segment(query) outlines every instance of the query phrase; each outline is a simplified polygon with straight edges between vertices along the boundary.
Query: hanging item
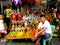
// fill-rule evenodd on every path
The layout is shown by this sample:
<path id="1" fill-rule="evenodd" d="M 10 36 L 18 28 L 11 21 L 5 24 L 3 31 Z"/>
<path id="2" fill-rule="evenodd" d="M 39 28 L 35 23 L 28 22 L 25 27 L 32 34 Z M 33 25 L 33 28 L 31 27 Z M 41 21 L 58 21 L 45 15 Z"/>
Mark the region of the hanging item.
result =
<path id="1" fill-rule="evenodd" d="M 12 2 L 15 0 L 10 0 Z"/>
<path id="2" fill-rule="evenodd" d="M 57 13 L 57 17 L 60 21 L 60 13 Z"/>
<path id="3" fill-rule="evenodd" d="M 27 3 L 31 3 L 35 0 L 23 0 L 23 2 Z"/>
<path id="4" fill-rule="evenodd" d="M 14 0 L 14 4 L 17 5 L 18 4 L 22 4 L 22 0 Z"/>
<path id="5" fill-rule="evenodd" d="M 21 4 L 22 4 L 22 0 L 19 0 L 18 3 Z"/>
<path id="6" fill-rule="evenodd" d="M 27 8 L 27 14 L 29 14 L 29 10 Z"/>
<path id="7" fill-rule="evenodd" d="M 32 1 L 30 0 L 26 0 L 27 3 L 30 3 Z"/>
<path id="8" fill-rule="evenodd" d="M 14 4 L 17 5 L 19 0 L 14 0 Z"/>
<path id="9" fill-rule="evenodd" d="M 42 3 L 46 4 L 47 3 L 47 0 L 41 0 L 41 4 Z M 48 0 L 49 3 L 50 0 Z"/>
<path id="10" fill-rule="evenodd" d="M 38 5 L 40 2 L 40 0 L 35 0 L 35 3 Z"/>

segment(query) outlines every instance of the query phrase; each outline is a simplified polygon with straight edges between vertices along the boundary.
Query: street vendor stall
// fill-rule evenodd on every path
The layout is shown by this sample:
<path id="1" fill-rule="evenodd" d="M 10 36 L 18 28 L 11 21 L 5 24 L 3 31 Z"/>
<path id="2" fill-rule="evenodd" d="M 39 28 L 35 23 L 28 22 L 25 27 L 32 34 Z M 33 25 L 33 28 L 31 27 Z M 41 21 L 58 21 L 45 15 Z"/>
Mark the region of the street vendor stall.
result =
<path id="1" fill-rule="evenodd" d="M 7 41 L 5 45 L 8 45 L 6 44 L 10 41 L 8 40 L 14 39 L 26 39 L 27 42 L 27 39 L 31 39 L 32 37 L 33 35 L 34 37 L 33 32 L 34 32 L 32 28 L 31 30 L 32 27 L 27 26 L 29 27 L 21 27 L 21 26 L 20 22 L 17 21 L 12 24 L 11 25 L 10 33 L 6 36 L 6 39 L 9 41 Z M 12 29 L 12 27 L 13 27 L 13 28 Z"/>
<path id="2" fill-rule="evenodd" d="M 22 27 L 21 22 L 17 21 L 11 23 L 10 27 L 10 31 L 8 35 L 7 33 L 6 40 L 7 38 L 7 42 L 4 44 L 7 45 L 10 40 L 17 39 L 26 39 L 27 42 L 27 39 L 30 39 L 35 36 L 35 32 L 37 32 L 35 30 L 37 29 L 36 25 L 37 27 L 38 23 L 36 20 L 32 22 L 32 25 L 26 26 L 26 22 L 25 21 L 25 25 L 23 25 Z M 30 21 L 31 21 L 31 20 L 30 19 Z M 27 43 L 26 42 L 26 44 L 27 44 Z"/>

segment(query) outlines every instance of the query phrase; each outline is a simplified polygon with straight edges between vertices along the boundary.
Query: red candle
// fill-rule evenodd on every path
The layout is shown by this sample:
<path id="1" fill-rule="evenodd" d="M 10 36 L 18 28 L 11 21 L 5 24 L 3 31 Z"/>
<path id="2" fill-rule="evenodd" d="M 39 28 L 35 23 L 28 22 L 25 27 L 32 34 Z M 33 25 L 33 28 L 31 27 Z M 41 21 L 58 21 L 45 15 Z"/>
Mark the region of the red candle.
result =
<path id="1" fill-rule="evenodd" d="M 34 35 L 40 31 L 39 29 L 36 33 L 36 30 L 33 30 L 33 35 Z"/>
<path id="2" fill-rule="evenodd" d="M 21 21 L 23 16 L 23 14 L 18 14 L 18 21 Z"/>
<path id="3" fill-rule="evenodd" d="M 37 34 L 36 33 L 36 30 L 33 30 L 33 35 Z"/>
<path id="4" fill-rule="evenodd" d="M 15 21 L 16 21 L 17 14 L 11 14 L 12 20 Z"/>

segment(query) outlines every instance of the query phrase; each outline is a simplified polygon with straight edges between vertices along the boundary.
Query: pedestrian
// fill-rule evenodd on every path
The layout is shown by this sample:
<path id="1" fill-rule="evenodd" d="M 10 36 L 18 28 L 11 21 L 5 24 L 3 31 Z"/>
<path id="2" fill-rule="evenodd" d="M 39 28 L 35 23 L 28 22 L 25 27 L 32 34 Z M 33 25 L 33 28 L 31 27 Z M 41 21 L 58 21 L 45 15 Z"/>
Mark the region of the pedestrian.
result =
<path id="1" fill-rule="evenodd" d="M 4 10 L 4 12 L 6 19 L 5 20 L 7 21 L 5 21 L 7 25 L 8 28 L 6 29 L 9 29 L 10 21 L 11 23 L 10 17 L 11 19 L 10 13 L 11 15 L 12 10 L 10 5 L 7 5 L 7 9 Z"/>
<path id="2" fill-rule="evenodd" d="M 0 14 L 0 30 L 1 38 L 0 36 L 1 40 L 0 41 L 3 42 L 7 41 L 6 40 L 6 33 L 7 33 L 6 29 L 6 25 L 4 25 L 4 20 L 3 22 L 4 16 L 1 12 Z"/>

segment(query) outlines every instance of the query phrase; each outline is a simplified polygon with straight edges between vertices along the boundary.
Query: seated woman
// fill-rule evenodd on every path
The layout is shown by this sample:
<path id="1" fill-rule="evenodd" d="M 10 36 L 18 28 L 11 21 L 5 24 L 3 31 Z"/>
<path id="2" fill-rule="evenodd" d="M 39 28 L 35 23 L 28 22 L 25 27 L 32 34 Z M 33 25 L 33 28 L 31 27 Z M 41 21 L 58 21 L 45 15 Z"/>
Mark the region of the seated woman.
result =
<path id="1" fill-rule="evenodd" d="M 50 23 L 46 20 L 45 15 L 42 14 L 40 15 L 40 20 L 42 21 L 39 23 L 39 25 L 38 25 L 38 30 L 40 30 L 39 32 L 38 31 L 36 32 L 35 37 L 36 38 L 36 45 L 39 45 L 40 41 L 44 39 L 50 38 L 50 35 L 52 34 L 51 27 L 50 27 Z M 41 29 L 41 30 L 40 29 Z"/>

